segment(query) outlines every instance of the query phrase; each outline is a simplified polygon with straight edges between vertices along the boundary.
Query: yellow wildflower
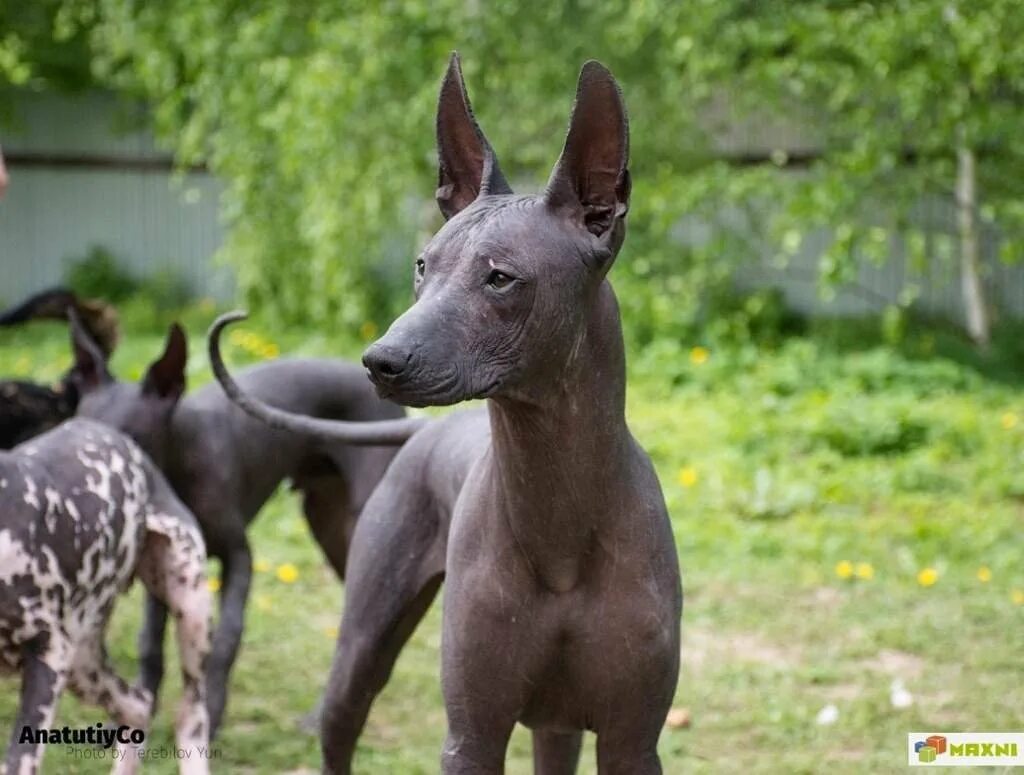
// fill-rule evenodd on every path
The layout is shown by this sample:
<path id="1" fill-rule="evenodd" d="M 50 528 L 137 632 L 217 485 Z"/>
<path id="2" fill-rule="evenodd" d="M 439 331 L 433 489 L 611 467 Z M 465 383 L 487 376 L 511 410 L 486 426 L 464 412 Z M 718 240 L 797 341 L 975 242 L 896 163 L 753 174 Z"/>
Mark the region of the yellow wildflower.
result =
<path id="1" fill-rule="evenodd" d="M 1002 428 L 1009 430 L 1017 426 L 1019 419 L 1018 415 L 1015 412 L 1009 411 L 1001 415 L 1000 422 Z"/>
<path id="2" fill-rule="evenodd" d="M 695 486 L 699 480 L 699 475 L 695 467 L 689 466 L 685 466 L 679 470 L 678 476 L 678 480 L 681 485 L 686 488 L 691 488 Z"/>
<path id="3" fill-rule="evenodd" d="M 854 574 L 854 566 L 849 560 L 842 560 L 835 565 L 835 574 L 841 579 L 848 579 Z"/>
<path id="4" fill-rule="evenodd" d="M 923 587 L 929 587 L 933 585 L 937 582 L 939 574 L 936 568 L 928 567 L 921 570 L 917 575 L 917 582 Z"/>
<path id="5" fill-rule="evenodd" d="M 220 590 L 221 586 L 221 581 L 219 577 L 209 577 L 207 580 L 207 585 L 208 589 L 212 592 L 216 592 Z"/>
<path id="6" fill-rule="evenodd" d="M 707 362 L 710 356 L 709 350 L 707 348 L 700 346 L 696 346 L 691 349 L 689 357 L 690 361 L 693 365 L 701 365 Z"/>
<path id="7" fill-rule="evenodd" d="M 1024 590 L 1020 589 L 1014 589 L 1011 594 L 1011 599 L 1014 604 L 1019 606 L 1024 605 Z"/>
<path id="8" fill-rule="evenodd" d="M 331 639 L 337 639 L 339 630 L 338 626 L 332 626 L 328 627 L 324 627 L 323 631 L 326 636 Z"/>
<path id="9" fill-rule="evenodd" d="M 262 573 L 268 572 L 272 568 L 269 562 L 263 559 L 258 559 L 253 562 L 253 567 L 255 571 Z"/>
<path id="10" fill-rule="evenodd" d="M 289 584 L 293 583 L 298 579 L 299 573 L 295 565 L 288 563 L 279 565 L 276 572 L 277 577 L 281 582 Z"/>
<path id="11" fill-rule="evenodd" d="M 864 580 L 871 580 L 874 576 L 874 568 L 869 562 L 858 562 L 853 570 L 857 578 Z"/>
<path id="12" fill-rule="evenodd" d="M 369 341 L 375 339 L 378 333 L 378 326 L 372 321 L 367 320 L 360 327 L 360 336 L 365 341 Z"/>
<path id="13" fill-rule="evenodd" d="M 992 572 L 990 568 L 986 566 L 982 566 L 977 569 L 976 576 L 979 581 L 983 583 L 988 583 L 992 578 Z"/>

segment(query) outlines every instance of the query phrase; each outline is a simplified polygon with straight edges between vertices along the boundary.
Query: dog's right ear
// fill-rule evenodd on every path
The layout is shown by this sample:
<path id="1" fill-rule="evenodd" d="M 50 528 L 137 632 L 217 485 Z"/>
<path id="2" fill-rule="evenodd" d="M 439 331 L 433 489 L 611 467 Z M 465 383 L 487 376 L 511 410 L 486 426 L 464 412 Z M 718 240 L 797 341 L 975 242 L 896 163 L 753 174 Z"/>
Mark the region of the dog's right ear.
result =
<path id="1" fill-rule="evenodd" d="M 177 401 L 185 391 L 186 383 L 185 371 L 187 363 L 187 339 L 181 326 L 176 322 L 170 326 L 163 354 L 151 364 L 142 382 L 142 394 Z"/>
<path id="2" fill-rule="evenodd" d="M 82 394 L 114 381 L 107 365 L 106 356 L 83 325 L 75 308 L 71 306 L 67 311 L 74 361 L 68 378 Z"/>
<path id="3" fill-rule="evenodd" d="M 501 172 L 496 156 L 474 117 L 464 83 L 458 53 L 453 51 L 440 91 L 436 124 L 439 171 L 436 198 L 440 209 L 446 220 L 451 218 L 474 201 L 480 195 L 514 193 Z"/>

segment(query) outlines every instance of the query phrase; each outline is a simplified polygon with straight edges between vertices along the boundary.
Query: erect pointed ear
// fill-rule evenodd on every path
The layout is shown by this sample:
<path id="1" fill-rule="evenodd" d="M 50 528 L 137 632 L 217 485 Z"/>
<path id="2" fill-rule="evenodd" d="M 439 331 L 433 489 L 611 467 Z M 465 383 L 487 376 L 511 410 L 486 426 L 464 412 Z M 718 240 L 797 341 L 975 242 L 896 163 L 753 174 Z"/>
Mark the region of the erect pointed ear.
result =
<path id="1" fill-rule="evenodd" d="M 462 75 L 460 62 L 457 52 L 453 52 L 440 91 L 436 124 L 439 171 L 436 199 L 444 218 L 449 219 L 473 202 L 480 195 L 513 193 L 504 177 L 492 148 L 474 118 Z"/>
<path id="2" fill-rule="evenodd" d="M 106 356 L 83 325 L 74 307 L 69 307 L 67 311 L 74 361 L 68 377 L 82 394 L 114 381 L 107 367 Z"/>
<path id="3" fill-rule="evenodd" d="M 600 63 L 592 60 L 585 63 L 580 74 L 568 133 L 561 156 L 553 171 L 544 196 L 549 205 L 579 219 L 588 231 L 608 241 L 613 250 L 617 250 L 624 235 L 624 218 L 628 211 L 631 183 L 628 168 L 629 142 L 627 115 L 619 88 L 612 74 Z"/>
<path id="4" fill-rule="evenodd" d="M 163 354 L 150 365 L 142 383 L 142 394 L 177 400 L 184 393 L 186 382 L 185 372 L 187 361 L 187 341 L 184 331 L 178 323 L 173 323 L 169 330 Z"/>

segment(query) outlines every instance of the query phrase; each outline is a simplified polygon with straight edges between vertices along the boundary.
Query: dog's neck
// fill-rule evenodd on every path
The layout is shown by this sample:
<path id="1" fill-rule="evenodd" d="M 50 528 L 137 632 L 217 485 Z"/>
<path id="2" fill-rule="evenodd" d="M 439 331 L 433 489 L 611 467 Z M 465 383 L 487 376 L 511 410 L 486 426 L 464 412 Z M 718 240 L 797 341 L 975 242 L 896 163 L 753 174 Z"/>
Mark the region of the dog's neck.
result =
<path id="1" fill-rule="evenodd" d="M 499 397 L 488 401 L 492 438 L 491 474 L 498 491 L 497 508 L 503 511 L 519 545 L 541 583 L 561 592 L 574 586 L 579 576 L 582 558 L 590 551 L 607 517 L 613 514 L 631 439 L 625 421 L 625 358 L 617 304 L 609 283 L 601 283 L 586 328 L 569 364 L 539 395 L 529 401 Z"/>

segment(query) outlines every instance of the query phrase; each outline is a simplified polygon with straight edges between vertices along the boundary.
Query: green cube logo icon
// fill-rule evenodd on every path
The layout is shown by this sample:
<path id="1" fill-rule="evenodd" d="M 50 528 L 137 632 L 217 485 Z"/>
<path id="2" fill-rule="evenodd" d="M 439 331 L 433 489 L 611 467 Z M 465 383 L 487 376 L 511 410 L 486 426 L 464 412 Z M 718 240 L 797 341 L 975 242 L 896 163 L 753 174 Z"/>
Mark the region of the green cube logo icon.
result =
<path id="1" fill-rule="evenodd" d="M 923 746 L 918 751 L 919 761 L 927 763 L 934 762 L 936 759 L 937 752 L 935 747 L 930 746 Z"/>

